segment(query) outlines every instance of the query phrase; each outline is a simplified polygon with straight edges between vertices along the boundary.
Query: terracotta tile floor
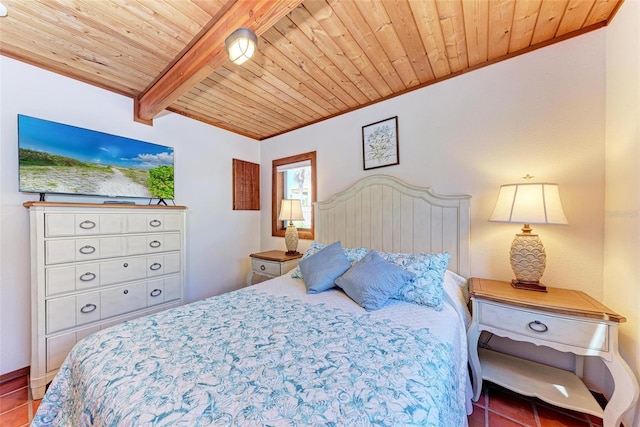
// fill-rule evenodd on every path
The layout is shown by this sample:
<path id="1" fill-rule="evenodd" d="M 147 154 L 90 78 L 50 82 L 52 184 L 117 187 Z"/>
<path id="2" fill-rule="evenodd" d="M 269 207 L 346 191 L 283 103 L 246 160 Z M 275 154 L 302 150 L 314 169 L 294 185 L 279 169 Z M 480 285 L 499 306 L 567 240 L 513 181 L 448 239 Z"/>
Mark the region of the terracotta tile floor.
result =
<path id="1" fill-rule="evenodd" d="M 602 426 L 602 419 L 592 416 L 553 406 L 537 399 L 519 395 L 496 385 L 489 383 L 485 383 L 479 400 L 474 405 L 474 412 L 468 417 L 470 427 L 575 427 Z"/>
<path id="2" fill-rule="evenodd" d="M 28 388 L 28 376 L 23 376 L 0 384 L 0 426 L 5 427 L 15 427 L 29 425 L 39 405 L 40 400 L 32 401 Z"/>
<path id="3" fill-rule="evenodd" d="M 488 384 L 483 389 L 483 393 L 478 402 L 474 404 L 474 412 L 469 418 L 469 427 L 520 427 L 524 426 L 537 427 L 577 427 L 602 426 L 602 419 L 554 407 L 538 400 L 523 397 L 494 385 Z M 33 401 L 30 397 L 27 385 L 27 376 L 19 378 L 0 384 L 0 426 L 7 427 L 18 427 L 29 425 L 39 405 L 40 400 Z"/>

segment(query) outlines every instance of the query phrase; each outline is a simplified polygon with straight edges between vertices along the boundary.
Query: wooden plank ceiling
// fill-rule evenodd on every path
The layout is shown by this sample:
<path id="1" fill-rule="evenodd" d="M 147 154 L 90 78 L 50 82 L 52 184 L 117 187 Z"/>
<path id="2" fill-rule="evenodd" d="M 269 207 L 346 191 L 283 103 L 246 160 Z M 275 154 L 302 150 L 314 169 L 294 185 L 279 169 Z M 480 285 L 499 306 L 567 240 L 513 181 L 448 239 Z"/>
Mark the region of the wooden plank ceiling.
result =
<path id="1" fill-rule="evenodd" d="M 0 54 L 134 98 L 136 120 L 149 123 L 161 110 L 166 109 L 251 138 L 261 140 L 362 107 L 605 26 L 609 23 L 624 0 L 239 0 L 0 0 L 8 8 L 8 16 L 0 19 Z M 239 66 L 229 62 L 224 51 L 224 38 L 240 25 L 253 29 L 258 36 L 258 51 L 253 59 Z"/>

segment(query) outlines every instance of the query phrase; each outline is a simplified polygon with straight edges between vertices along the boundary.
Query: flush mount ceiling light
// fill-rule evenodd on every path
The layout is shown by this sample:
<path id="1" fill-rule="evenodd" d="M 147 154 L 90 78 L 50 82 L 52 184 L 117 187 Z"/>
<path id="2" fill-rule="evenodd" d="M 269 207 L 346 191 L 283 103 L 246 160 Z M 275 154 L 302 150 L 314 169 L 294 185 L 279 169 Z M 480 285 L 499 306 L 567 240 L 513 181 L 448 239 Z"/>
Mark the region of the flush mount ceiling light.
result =
<path id="1" fill-rule="evenodd" d="M 244 28 L 239 28 L 226 38 L 225 45 L 229 58 L 235 64 L 240 65 L 252 57 L 256 49 L 257 43 L 257 36 L 250 29 Z"/>
<path id="2" fill-rule="evenodd" d="M 6 6 L 2 3 L 0 3 L 0 17 L 6 17 L 8 15 L 8 11 Z"/>

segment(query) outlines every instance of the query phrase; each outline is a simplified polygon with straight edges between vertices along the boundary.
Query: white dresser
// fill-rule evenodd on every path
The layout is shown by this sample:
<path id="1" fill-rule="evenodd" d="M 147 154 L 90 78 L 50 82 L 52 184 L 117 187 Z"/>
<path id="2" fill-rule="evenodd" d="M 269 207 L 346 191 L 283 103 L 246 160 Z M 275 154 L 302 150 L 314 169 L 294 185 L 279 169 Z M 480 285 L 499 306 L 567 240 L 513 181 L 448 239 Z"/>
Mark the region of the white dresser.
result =
<path id="1" fill-rule="evenodd" d="M 185 260 L 185 206 L 114 205 L 43 202 L 28 202 L 24 205 L 30 210 L 32 302 L 31 306 L 32 334 L 30 385 L 34 399 L 43 398 L 46 384 L 51 381 L 70 350 L 79 340 L 95 332 L 121 322 L 182 304 Z"/>

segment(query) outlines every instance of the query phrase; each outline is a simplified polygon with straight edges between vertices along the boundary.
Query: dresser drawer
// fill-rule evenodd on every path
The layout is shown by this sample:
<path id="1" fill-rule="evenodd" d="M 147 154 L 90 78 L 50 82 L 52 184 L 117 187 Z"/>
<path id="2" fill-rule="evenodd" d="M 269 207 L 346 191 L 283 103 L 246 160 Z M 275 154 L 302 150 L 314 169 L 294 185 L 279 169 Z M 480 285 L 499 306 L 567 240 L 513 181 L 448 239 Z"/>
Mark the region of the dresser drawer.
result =
<path id="1" fill-rule="evenodd" d="M 147 277 L 152 277 L 179 272 L 181 267 L 180 264 L 180 257 L 179 253 L 168 254 L 147 257 Z"/>
<path id="2" fill-rule="evenodd" d="M 145 253 L 152 253 L 172 251 L 176 251 L 181 249 L 181 237 L 179 233 L 165 233 L 163 234 L 155 234 L 144 236 L 145 240 Z"/>
<path id="3" fill-rule="evenodd" d="M 275 276 L 278 276 L 282 274 L 281 267 L 281 263 L 273 261 L 264 260 L 255 258 L 251 258 L 252 266 L 252 270 L 259 274 L 263 274 Z"/>
<path id="4" fill-rule="evenodd" d="M 72 262 L 92 260 L 103 258 L 111 258 L 127 255 L 127 241 L 128 237 L 120 237 L 96 238 L 90 238 L 62 240 L 50 240 L 45 242 L 45 264 L 50 265 Z"/>
<path id="5" fill-rule="evenodd" d="M 148 304 L 148 296 L 147 289 L 150 288 L 149 283 L 145 281 L 115 287 L 97 292 L 92 292 L 47 300 L 46 305 L 47 333 L 51 334 L 85 324 L 111 318 L 123 314 L 146 308 Z M 169 293 L 175 292 L 170 285 Z M 164 292 L 164 285 L 162 291 Z"/>
<path id="6" fill-rule="evenodd" d="M 545 345 L 543 341 L 552 342 L 595 351 L 608 351 L 608 324 L 563 317 L 559 315 L 543 314 L 539 312 L 483 302 L 479 306 L 479 312 L 478 317 L 480 325 L 493 327 L 499 330 L 512 332 L 521 335 L 539 340 L 537 344 Z"/>
<path id="7" fill-rule="evenodd" d="M 181 228 L 181 220 L 182 216 L 179 214 L 132 214 L 127 216 L 126 221 L 126 228 L 127 232 L 132 233 L 171 231 L 179 231 Z"/>
<path id="8" fill-rule="evenodd" d="M 51 265 L 79 261 L 95 260 L 100 258 L 100 239 L 96 238 L 88 239 L 53 240 L 45 242 L 45 264 Z M 114 246 L 114 242 L 108 245 L 110 251 L 113 252 Z M 124 242 L 120 242 L 121 247 Z"/>
<path id="9" fill-rule="evenodd" d="M 147 296 L 146 292 L 147 286 L 146 282 L 129 284 L 100 292 L 100 301 L 102 306 L 101 311 L 101 318 L 105 319 L 147 307 Z"/>
<path id="10" fill-rule="evenodd" d="M 130 233 L 140 233 L 166 231 L 181 231 L 182 214 L 139 214 L 135 213 L 129 214 L 107 213 L 102 214 L 92 213 L 83 213 L 79 214 L 69 213 L 49 213 L 44 216 L 46 237 L 57 237 L 91 235 L 100 235 Z"/>
<path id="11" fill-rule="evenodd" d="M 63 213 L 50 213 L 45 215 L 45 237 L 52 237 L 74 236 L 87 235 L 110 234 L 119 234 L 124 232 L 124 227 L 125 215 L 119 214 L 105 214 L 85 213 L 81 214 Z"/>
<path id="12" fill-rule="evenodd" d="M 179 276 L 173 276 L 168 278 L 151 280 L 147 282 L 147 305 L 152 306 L 167 302 L 174 300 L 178 300 L 181 296 L 180 286 L 181 284 L 181 280 Z"/>
<path id="13" fill-rule="evenodd" d="M 52 333 L 100 320 L 101 316 L 100 292 L 92 292 L 90 293 L 82 294 L 48 300 L 47 299 L 45 307 L 46 317 L 46 333 Z"/>
<path id="14" fill-rule="evenodd" d="M 47 297 L 70 292 L 90 289 L 95 287 L 120 283 L 180 272 L 180 253 L 174 253 L 162 255 L 157 255 L 146 257 L 137 257 L 121 258 L 117 260 L 56 267 L 50 267 L 45 270 L 46 292 Z"/>
<path id="15" fill-rule="evenodd" d="M 125 256 L 149 254 L 170 251 L 176 251 L 181 249 L 181 240 L 180 233 L 168 233 L 166 234 L 158 234 L 116 237 L 101 237 L 74 239 L 48 240 L 45 244 L 45 256 L 46 264 L 50 265 L 99 259 L 115 258 Z"/>
<path id="16" fill-rule="evenodd" d="M 172 251 L 176 251 L 181 249 L 181 237 L 180 233 L 164 233 L 160 234 L 151 234 L 127 237 L 125 253 L 127 255 L 138 255 L 163 252 Z"/>
<path id="17" fill-rule="evenodd" d="M 99 286 L 100 282 L 100 264 L 95 263 L 69 266 L 47 268 L 45 276 L 46 286 L 46 297 L 53 296 L 58 294 L 80 290 L 88 289 Z"/>
<path id="18" fill-rule="evenodd" d="M 137 258 L 125 258 L 114 261 L 103 262 L 99 264 L 100 285 L 106 285 L 141 279 L 147 277 L 147 259 L 144 257 L 139 257 Z"/>
<path id="19" fill-rule="evenodd" d="M 58 369 L 73 346 L 79 341 L 93 333 L 100 331 L 100 326 L 92 326 L 75 331 L 51 337 L 46 339 L 46 370 L 49 372 Z"/>

